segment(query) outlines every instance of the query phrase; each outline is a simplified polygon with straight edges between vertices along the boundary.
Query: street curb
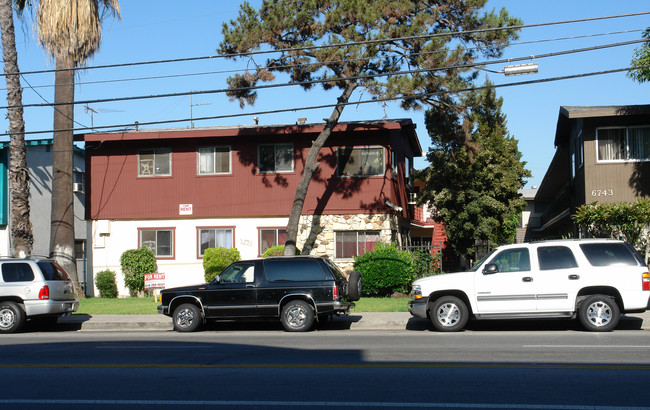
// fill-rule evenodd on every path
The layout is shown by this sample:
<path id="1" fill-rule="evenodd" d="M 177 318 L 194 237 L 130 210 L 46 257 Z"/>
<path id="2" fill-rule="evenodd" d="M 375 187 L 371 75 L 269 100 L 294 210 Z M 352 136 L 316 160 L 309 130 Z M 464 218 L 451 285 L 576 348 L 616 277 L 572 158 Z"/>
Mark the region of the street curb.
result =
<path id="1" fill-rule="evenodd" d="M 59 318 L 58 325 L 68 329 L 82 331 L 168 331 L 173 330 L 171 318 L 161 315 L 72 315 Z M 433 329 L 428 320 L 415 318 L 406 312 L 354 312 L 347 316 L 336 316 L 326 322 L 317 326 L 323 330 L 333 330 L 346 329 L 352 331 L 394 331 L 413 330 L 420 331 Z M 519 329 L 528 330 L 581 329 L 577 321 L 545 320 L 526 320 L 504 321 L 471 321 L 468 326 L 468 330 L 515 330 Z M 639 314 L 629 314 L 623 316 L 617 330 L 650 330 L 650 311 Z M 236 330 L 249 330 L 259 328 L 265 328 L 254 322 L 239 322 L 235 325 L 224 327 Z M 244 323 L 253 323 L 248 326 Z"/>

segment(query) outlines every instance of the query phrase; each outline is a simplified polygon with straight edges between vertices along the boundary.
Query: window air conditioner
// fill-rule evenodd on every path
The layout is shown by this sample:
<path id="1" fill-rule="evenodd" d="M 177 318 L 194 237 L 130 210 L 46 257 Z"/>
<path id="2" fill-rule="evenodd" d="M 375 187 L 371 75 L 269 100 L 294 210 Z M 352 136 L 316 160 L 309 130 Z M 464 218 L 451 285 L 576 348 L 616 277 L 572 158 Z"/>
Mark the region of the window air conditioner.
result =
<path id="1" fill-rule="evenodd" d="M 73 187 L 72 188 L 74 193 L 82 193 L 84 192 L 83 185 L 82 183 L 73 183 Z"/>

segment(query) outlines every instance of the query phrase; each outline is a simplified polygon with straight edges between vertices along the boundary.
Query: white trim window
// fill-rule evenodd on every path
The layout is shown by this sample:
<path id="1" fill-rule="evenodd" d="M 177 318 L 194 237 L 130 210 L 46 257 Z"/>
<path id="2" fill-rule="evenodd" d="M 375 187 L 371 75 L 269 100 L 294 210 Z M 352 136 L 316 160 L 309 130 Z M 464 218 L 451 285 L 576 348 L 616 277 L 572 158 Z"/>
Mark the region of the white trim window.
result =
<path id="1" fill-rule="evenodd" d="M 159 148 L 155 149 L 147 149 L 139 151 L 138 156 L 138 176 L 141 177 L 164 176 L 171 176 L 171 149 L 165 148 Z"/>
<path id="2" fill-rule="evenodd" d="M 197 171 L 199 175 L 231 174 L 231 150 L 229 146 L 215 146 L 213 147 L 203 147 L 198 149 L 197 154 Z"/>
<path id="3" fill-rule="evenodd" d="M 362 255 L 367 252 L 375 250 L 377 244 L 380 240 L 380 231 L 337 231 L 335 234 L 335 259 L 350 259 Z"/>
<path id="4" fill-rule="evenodd" d="M 152 250 L 156 257 L 167 258 L 173 258 L 174 242 L 174 229 L 139 229 L 139 241 L 140 247 L 146 247 Z"/>
<path id="5" fill-rule="evenodd" d="M 650 160 L 650 126 L 634 127 L 602 128 L 597 129 L 597 157 L 599 162 L 610 161 L 646 161 Z"/>
<path id="6" fill-rule="evenodd" d="M 233 228 L 198 228 L 199 244 L 199 256 L 203 257 L 206 249 L 211 248 L 224 248 L 229 249 L 233 247 Z"/>
<path id="7" fill-rule="evenodd" d="M 384 151 L 383 147 L 341 147 L 337 149 L 337 172 L 338 176 L 352 177 L 383 176 L 385 171 L 384 160 Z"/>
<path id="8" fill-rule="evenodd" d="M 294 153 L 293 144 L 262 144 L 258 146 L 258 168 L 260 173 L 279 172 L 289 172 L 293 171 Z"/>

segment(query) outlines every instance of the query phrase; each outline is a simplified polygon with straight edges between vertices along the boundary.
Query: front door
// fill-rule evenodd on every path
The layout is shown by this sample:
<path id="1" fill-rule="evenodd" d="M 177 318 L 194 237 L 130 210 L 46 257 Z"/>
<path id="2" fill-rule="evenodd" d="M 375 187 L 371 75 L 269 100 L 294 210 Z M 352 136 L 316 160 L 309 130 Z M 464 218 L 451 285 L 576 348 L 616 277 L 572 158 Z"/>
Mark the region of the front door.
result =
<path id="1" fill-rule="evenodd" d="M 219 280 L 208 285 L 208 291 L 205 300 L 206 305 L 205 309 L 208 317 L 217 318 L 256 316 L 258 314 L 257 297 L 257 289 L 255 279 L 255 262 L 242 262 L 231 265 L 219 275 Z"/>
<path id="2" fill-rule="evenodd" d="M 535 312 L 536 308 L 536 284 L 530 262 L 530 256 L 528 248 L 514 248 L 504 250 L 498 253 L 486 263 L 497 264 L 498 272 L 487 274 L 477 270 L 475 274 L 476 303 L 478 314 Z"/>

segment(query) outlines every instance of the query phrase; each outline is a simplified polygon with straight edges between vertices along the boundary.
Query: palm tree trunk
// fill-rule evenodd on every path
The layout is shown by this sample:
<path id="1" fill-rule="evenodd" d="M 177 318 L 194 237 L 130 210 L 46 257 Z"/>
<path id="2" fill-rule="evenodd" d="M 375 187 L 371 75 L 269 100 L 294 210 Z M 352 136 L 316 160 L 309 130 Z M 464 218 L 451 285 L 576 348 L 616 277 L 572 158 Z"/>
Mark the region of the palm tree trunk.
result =
<path id="1" fill-rule="evenodd" d="M 316 161 L 318 155 L 339 120 L 340 116 L 352 93 L 358 85 L 354 82 L 347 82 L 346 87 L 338 98 L 337 103 L 332 113 L 318 137 L 314 140 L 305 160 L 305 164 L 303 174 L 297 188 L 287 226 L 286 230 L 285 251 L 284 255 L 296 255 L 296 244 L 300 218 L 310 182 L 314 173 L 319 165 Z"/>
<path id="2" fill-rule="evenodd" d="M 50 255 L 67 271 L 71 278 L 77 285 L 77 293 L 81 290 L 77 273 L 75 253 L 74 207 L 72 187 L 73 177 L 73 144 L 74 80 L 74 63 L 69 56 L 63 55 L 56 58 L 54 123 L 53 146 L 52 195 L 50 245 Z"/>
<path id="3" fill-rule="evenodd" d="M 29 174 L 27 166 L 24 132 L 25 128 L 23 117 L 22 94 L 15 41 L 12 0 L 0 0 L 0 18 L 1 38 L 3 50 L 4 69 L 7 87 L 7 100 L 9 107 L 8 112 L 10 139 L 10 163 L 9 176 L 11 195 L 11 218 L 10 222 L 13 251 L 14 255 L 24 257 L 31 255 L 33 244 L 33 234 L 30 219 L 29 192 Z"/>

